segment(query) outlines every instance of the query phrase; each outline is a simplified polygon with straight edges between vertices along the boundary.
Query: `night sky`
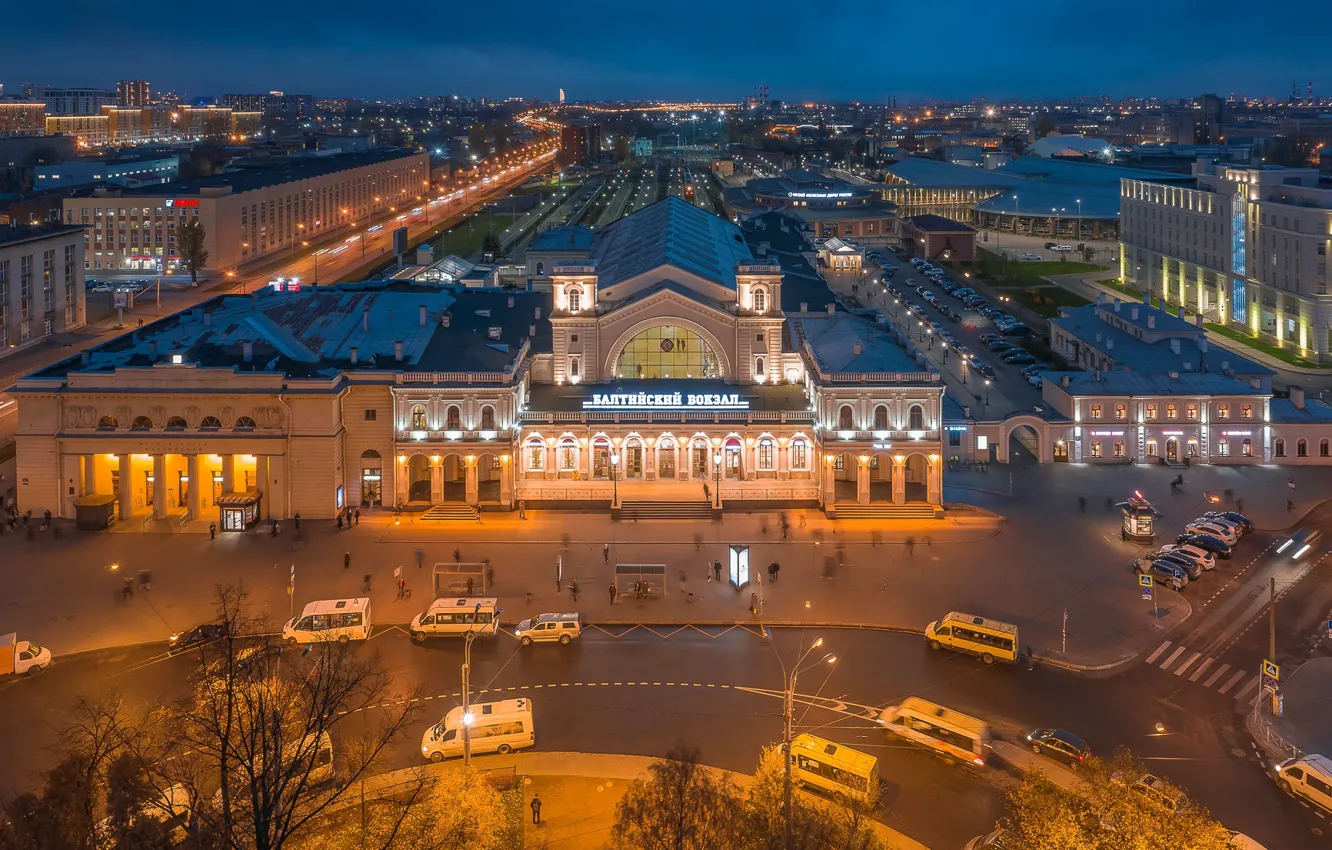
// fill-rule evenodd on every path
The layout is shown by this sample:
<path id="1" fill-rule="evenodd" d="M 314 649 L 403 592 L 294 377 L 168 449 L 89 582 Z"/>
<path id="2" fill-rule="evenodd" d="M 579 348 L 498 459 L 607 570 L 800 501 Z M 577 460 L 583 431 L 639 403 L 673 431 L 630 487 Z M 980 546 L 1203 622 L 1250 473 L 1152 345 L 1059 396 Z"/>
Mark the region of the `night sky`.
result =
<path id="1" fill-rule="evenodd" d="M 172 0 L 75 0 L 58 4 L 17 0 L 2 4 L 6 35 L 0 81 L 14 94 L 22 81 L 113 87 L 117 79 L 148 79 L 154 87 L 197 95 L 281 90 L 325 96 L 394 97 L 450 93 L 497 98 L 516 95 L 554 99 L 562 85 L 570 99 L 657 98 L 740 100 L 762 82 L 780 99 L 1036 98 L 1084 95 L 1188 97 L 1202 92 L 1287 95 L 1292 82 L 1314 82 L 1316 95 L 1332 93 L 1332 52 L 1311 19 L 1302 30 L 1298 12 L 1274 5 L 1190 1 L 1093 3 L 1051 0 L 1035 5 L 955 0 L 951 3 L 814 2 L 714 3 L 697 0 L 639 3 L 582 0 L 414 3 L 243 1 L 197 3 Z"/>

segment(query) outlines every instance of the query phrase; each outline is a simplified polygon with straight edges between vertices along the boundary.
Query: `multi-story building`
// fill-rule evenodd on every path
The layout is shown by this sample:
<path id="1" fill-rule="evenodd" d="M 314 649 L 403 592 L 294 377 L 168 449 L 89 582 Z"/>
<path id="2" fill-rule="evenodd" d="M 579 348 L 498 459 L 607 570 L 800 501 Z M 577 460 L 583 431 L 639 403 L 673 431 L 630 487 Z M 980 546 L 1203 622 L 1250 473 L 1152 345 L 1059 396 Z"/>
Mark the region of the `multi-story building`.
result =
<path id="1" fill-rule="evenodd" d="M 817 238 L 839 237 L 878 242 L 897 237 L 897 218 L 894 205 L 883 200 L 877 190 L 862 184 L 854 184 L 807 169 L 792 169 L 777 177 L 762 177 L 749 180 L 745 186 L 727 188 L 723 194 L 725 211 L 732 219 L 770 210 L 784 210 L 807 223 Z"/>
<path id="2" fill-rule="evenodd" d="M 157 141 L 175 141 L 230 137 L 234 141 L 251 137 L 261 129 L 262 113 L 235 111 L 225 107 L 202 107 L 158 105 L 139 107 L 103 106 L 99 115 L 55 116 L 48 115 L 45 120 L 46 133 L 50 135 L 61 134 L 75 137 L 80 148 L 143 143 Z"/>
<path id="3" fill-rule="evenodd" d="M 575 122 L 564 125 L 560 131 L 560 141 L 559 160 L 562 164 L 583 166 L 600 158 L 601 152 L 601 137 L 600 126 L 593 122 Z"/>
<path id="4" fill-rule="evenodd" d="M 175 183 L 166 188 L 152 186 L 135 189 L 98 189 L 92 196 L 63 199 L 63 221 L 87 227 L 87 260 L 91 269 L 171 269 L 180 263 L 175 250 L 175 229 L 183 220 L 196 219 L 202 223 L 211 267 L 228 269 L 293 249 L 293 244 L 339 230 L 349 230 L 354 223 L 419 196 L 429 181 L 428 155 L 399 149 L 378 149 L 371 152 L 285 159 L 273 165 Z"/>
<path id="5" fill-rule="evenodd" d="M 82 149 L 107 145 L 110 140 L 110 120 L 107 114 L 85 115 L 65 115 L 57 116 L 48 114 L 45 120 L 45 131 L 47 135 L 64 135 L 74 139 L 77 148 Z"/>
<path id="6" fill-rule="evenodd" d="M 84 325 L 86 318 L 82 228 L 59 225 L 22 226 L 14 224 L 0 226 L 0 359 L 21 348 Z"/>
<path id="7" fill-rule="evenodd" d="M 117 105 L 131 107 L 145 107 L 151 104 L 151 90 L 148 82 L 141 80 L 127 80 L 117 82 Z"/>
<path id="8" fill-rule="evenodd" d="M 100 114 L 103 106 L 113 106 L 117 104 L 117 96 L 115 92 L 93 88 L 65 88 L 61 89 L 47 88 L 42 95 L 48 116 L 95 116 Z"/>
<path id="9" fill-rule="evenodd" d="M 179 156 L 170 156 L 150 159 L 127 159 L 119 160 L 91 159 L 60 162 L 34 167 L 34 190 L 41 190 L 101 183 L 131 188 L 173 182 L 179 174 Z"/>
<path id="10" fill-rule="evenodd" d="M 0 137 L 23 136 L 39 136 L 45 134 L 45 104 L 41 101 L 22 98 L 0 98 Z"/>
<path id="11" fill-rule="evenodd" d="M 1121 278 L 1125 283 L 1215 322 L 1322 363 L 1332 357 L 1332 296 L 1328 295 L 1327 255 L 1332 237 L 1332 190 L 1319 187 L 1317 170 L 1213 164 L 1201 161 L 1193 168 L 1198 187 L 1164 185 L 1156 180 L 1124 179 L 1121 188 Z"/>
<path id="12" fill-rule="evenodd" d="M 216 517 L 223 531 L 272 517 L 329 518 L 350 506 L 499 511 L 520 507 L 628 513 L 662 500 L 702 513 L 783 505 L 821 507 L 836 516 L 932 517 L 941 511 L 944 383 L 880 325 L 837 309 L 793 309 L 793 297 L 806 307 L 817 276 L 786 294 L 784 267 L 753 255 L 740 229 L 678 198 L 669 198 L 600 229 L 587 257 L 560 264 L 548 292 L 453 289 L 381 281 L 218 298 L 47 368 L 17 383 L 19 506 L 67 517 L 114 503 L 119 518 Z"/>

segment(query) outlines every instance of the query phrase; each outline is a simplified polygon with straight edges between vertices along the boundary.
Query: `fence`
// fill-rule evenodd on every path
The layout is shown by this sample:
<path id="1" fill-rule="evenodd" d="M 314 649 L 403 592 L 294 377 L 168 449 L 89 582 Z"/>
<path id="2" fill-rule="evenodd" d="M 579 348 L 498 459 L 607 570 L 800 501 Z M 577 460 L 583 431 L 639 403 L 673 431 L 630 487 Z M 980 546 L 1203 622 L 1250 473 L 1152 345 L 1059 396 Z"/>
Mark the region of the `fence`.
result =
<path id="1" fill-rule="evenodd" d="M 1275 727 L 1263 713 L 1270 711 L 1270 700 L 1263 698 L 1257 700 L 1253 709 L 1246 715 L 1245 722 L 1246 727 L 1255 742 L 1259 745 L 1272 761 L 1277 762 L 1300 755 L 1301 751 L 1282 737 Z"/>

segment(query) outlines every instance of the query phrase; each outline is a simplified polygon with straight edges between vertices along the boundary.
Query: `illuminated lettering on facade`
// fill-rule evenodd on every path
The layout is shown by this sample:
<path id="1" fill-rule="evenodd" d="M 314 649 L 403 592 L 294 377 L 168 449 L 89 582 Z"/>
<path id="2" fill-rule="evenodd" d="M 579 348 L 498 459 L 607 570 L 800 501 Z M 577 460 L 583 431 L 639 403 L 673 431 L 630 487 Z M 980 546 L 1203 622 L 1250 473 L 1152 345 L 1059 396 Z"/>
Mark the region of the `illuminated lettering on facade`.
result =
<path id="1" fill-rule="evenodd" d="M 582 402 L 583 409 L 602 410 L 616 410 L 650 408 L 699 409 L 714 410 L 749 410 L 749 402 L 736 394 L 688 393 L 673 392 L 669 393 L 616 392 L 612 393 L 594 393 L 591 400 Z"/>

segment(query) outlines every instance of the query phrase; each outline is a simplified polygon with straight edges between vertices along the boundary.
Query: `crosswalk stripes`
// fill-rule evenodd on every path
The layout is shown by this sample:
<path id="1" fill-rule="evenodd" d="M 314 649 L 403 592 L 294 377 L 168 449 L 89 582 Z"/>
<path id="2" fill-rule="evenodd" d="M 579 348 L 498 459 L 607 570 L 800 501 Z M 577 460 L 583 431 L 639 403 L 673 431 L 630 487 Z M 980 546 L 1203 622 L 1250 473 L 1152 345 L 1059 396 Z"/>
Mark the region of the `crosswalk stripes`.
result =
<path id="1" fill-rule="evenodd" d="M 1203 657 L 1201 652 L 1191 650 L 1186 646 L 1174 644 L 1168 640 L 1162 642 L 1144 659 L 1145 663 L 1178 677 L 1188 674 L 1188 681 L 1230 697 L 1242 699 L 1260 685 L 1260 677 L 1226 663 L 1219 663 L 1215 657 Z"/>

